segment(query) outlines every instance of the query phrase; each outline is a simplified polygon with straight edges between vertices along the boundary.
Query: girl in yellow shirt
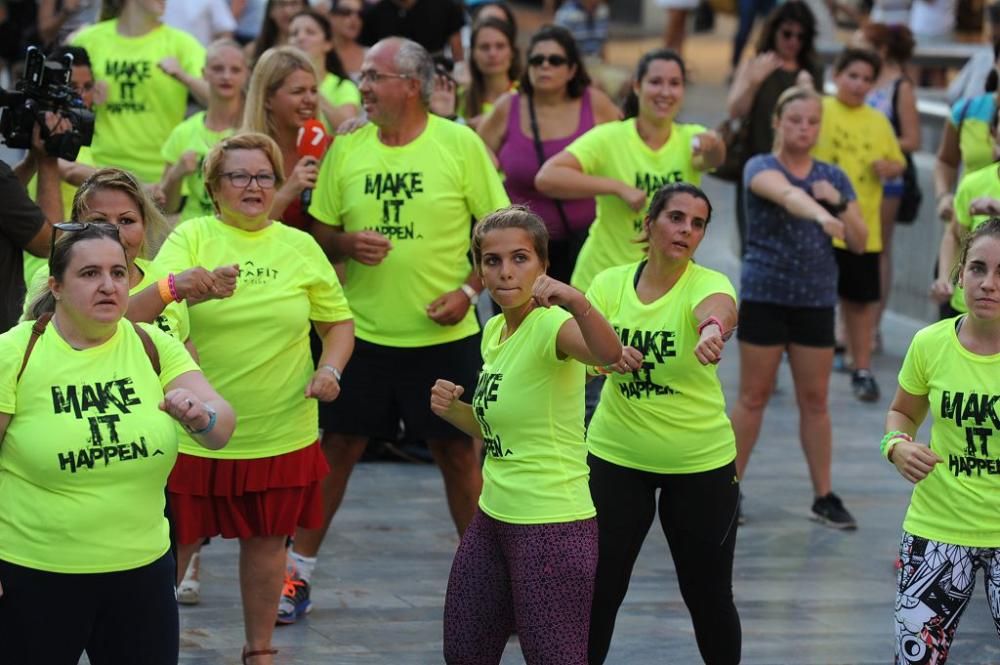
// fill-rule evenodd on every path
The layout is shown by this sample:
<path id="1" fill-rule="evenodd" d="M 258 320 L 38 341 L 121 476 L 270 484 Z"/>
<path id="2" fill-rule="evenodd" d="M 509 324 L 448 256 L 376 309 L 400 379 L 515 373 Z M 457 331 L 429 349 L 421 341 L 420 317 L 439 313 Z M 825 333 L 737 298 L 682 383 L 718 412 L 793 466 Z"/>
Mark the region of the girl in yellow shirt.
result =
<path id="1" fill-rule="evenodd" d="M 439 378 L 431 392 L 431 408 L 436 414 L 487 445 L 483 489 L 475 516 L 464 533 L 451 570 L 445 604 L 444 631 L 445 662 L 458 664 L 499 662 L 508 638 L 516 627 L 526 663 L 585 662 L 597 548 L 595 513 L 588 489 L 583 424 L 584 367 L 578 363 L 603 365 L 620 361 L 622 348 L 613 329 L 582 293 L 546 275 L 548 233 L 540 218 L 520 206 L 493 213 L 477 224 L 473 234 L 473 252 L 477 270 L 502 312 L 487 323 L 482 340 L 483 365 L 471 404 L 458 401 L 465 388 Z"/>

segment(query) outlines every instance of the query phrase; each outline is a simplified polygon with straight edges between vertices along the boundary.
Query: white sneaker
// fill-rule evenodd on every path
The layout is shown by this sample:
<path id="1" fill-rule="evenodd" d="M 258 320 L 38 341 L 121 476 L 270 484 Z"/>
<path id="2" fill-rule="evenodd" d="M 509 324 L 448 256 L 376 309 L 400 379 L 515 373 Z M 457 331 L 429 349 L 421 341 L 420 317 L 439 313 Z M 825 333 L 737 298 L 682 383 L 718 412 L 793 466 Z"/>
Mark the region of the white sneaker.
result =
<path id="1" fill-rule="evenodd" d="M 178 603 L 186 605 L 197 605 L 200 601 L 200 582 L 199 578 L 200 570 L 200 556 L 197 552 L 192 557 L 181 583 L 177 590 L 177 599 Z"/>

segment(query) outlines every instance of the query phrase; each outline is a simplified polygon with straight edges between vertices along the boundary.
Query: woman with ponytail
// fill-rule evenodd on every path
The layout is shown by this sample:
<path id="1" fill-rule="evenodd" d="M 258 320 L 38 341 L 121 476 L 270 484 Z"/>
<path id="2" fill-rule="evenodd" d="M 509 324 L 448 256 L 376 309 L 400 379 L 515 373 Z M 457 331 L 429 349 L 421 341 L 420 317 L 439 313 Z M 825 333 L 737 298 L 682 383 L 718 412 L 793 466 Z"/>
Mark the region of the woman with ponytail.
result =
<path id="1" fill-rule="evenodd" d="M 645 54 L 638 62 L 632 89 L 624 107 L 625 120 L 600 124 L 544 163 L 535 179 L 535 187 L 545 195 L 558 199 L 597 198 L 597 215 L 581 250 L 571 280 L 573 286 L 586 291 L 595 276 L 605 269 L 639 260 L 643 254 L 642 246 L 633 241 L 642 231 L 649 198 L 665 184 L 682 181 L 698 185 L 703 173 L 721 164 L 725 158 L 725 145 L 716 133 L 699 124 L 682 124 L 674 121 L 683 104 L 686 82 L 686 71 L 683 59 L 675 51 L 660 49 Z"/>

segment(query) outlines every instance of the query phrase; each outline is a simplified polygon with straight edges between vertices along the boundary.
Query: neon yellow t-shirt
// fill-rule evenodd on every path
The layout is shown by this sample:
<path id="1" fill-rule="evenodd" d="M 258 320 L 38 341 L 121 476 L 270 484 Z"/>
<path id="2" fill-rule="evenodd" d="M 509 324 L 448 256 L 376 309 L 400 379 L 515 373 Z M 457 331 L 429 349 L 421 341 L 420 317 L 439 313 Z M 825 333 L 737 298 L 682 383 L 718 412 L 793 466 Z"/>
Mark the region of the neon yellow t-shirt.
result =
<path id="1" fill-rule="evenodd" d="M 334 107 L 346 105 L 352 105 L 360 109 L 361 103 L 361 95 L 356 85 L 349 79 L 342 79 L 331 73 L 327 73 L 318 88 L 319 93 Z M 333 133 L 337 128 L 331 127 L 322 112 L 320 117 L 328 132 Z"/>
<path id="2" fill-rule="evenodd" d="M 944 460 L 915 486 L 902 528 L 914 535 L 946 543 L 976 547 L 1000 548 L 1000 439 L 996 436 L 1000 427 L 1000 354 L 989 356 L 976 355 L 962 346 L 955 331 L 956 318 L 942 320 L 925 328 L 915 335 L 903 363 L 898 379 L 900 388 L 913 395 L 927 395 L 932 423 L 929 446 Z"/>
<path id="3" fill-rule="evenodd" d="M 160 69 L 159 62 L 168 57 L 176 58 L 183 70 L 193 77 L 200 77 L 205 60 L 205 49 L 197 40 L 186 32 L 162 25 L 139 37 L 124 37 L 118 33 L 116 19 L 98 23 L 83 29 L 72 40 L 72 44 L 86 48 L 90 57 L 95 80 L 107 84 L 107 99 L 103 104 L 95 106 L 96 121 L 92 152 L 95 165 L 120 167 L 130 171 L 146 184 L 160 182 L 164 167 L 161 148 L 171 132 L 185 117 L 188 94 L 186 87 Z"/>
<path id="4" fill-rule="evenodd" d="M 317 440 L 317 401 L 303 396 L 314 370 L 309 343 L 310 321 L 339 322 L 352 317 L 333 268 L 312 236 L 275 221 L 260 231 L 249 232 L 227 225 L 215 218 L 205 217 L 187 221 L 173 231 L 155 259 L 155 267 L 163 272 L 179 272 L 193 266 L 219 266 L 238 262 L 241 272 L 235 294 L 227 299 L 206 301 L 190 308 L 191 338 L 197 349 L 204 373 L 215 388 L 232 405 L 238 416 L 238 425 L 228 445 L 220 451 L 205 450 L 185 436 L 181 442 L 181 451 L 190 455 L 223 459 L 248 459 L 270 457 L 302 449 Z"/>
<path id="5" fill-rule="evenodd" d="M 701 174 L 692 164 L 691 141 L 694 136 L 707 130 L 703 125 L 674 123 L 669 140 L 659 149 L 654 151 L 640 137 L 635 126 L 635 119 L 606 123 L 595 126 L 565 149 L 579 161 L 585 174 L 615 179 L 647 192 L 647 204 L 641 212 L 635 212 L 617 195 L 596 196 L 596 218 L 581 249 L 571 280 L 573 286 L 586 291 L 597 274 L 608 268 L 639 260 L 645 254 L 642 246 L 634 242 L 642 230 L 643 219 L 653 194 L 665 184 L 676 182 L 700 184 Z"/>
<path id="6" fill-rule="evenodd" d="M 702 365 L 693 353 L 699 338 L 694 308 L 707 297 L 720 292 L 735 298 L 735 290 L 724 275 L 691 262 L 671 290 L 653 303 L 645 304 L 638 299 L 633 283 L 639 262 L 606 270 L 596 277 L 586 296 L 609 320 L 625 345 L 630 345 L 644 353 L 643 368 L 630 374 L 610 374 L 605 383 L 598 406 L 588 429 L 587 440 L 591 454 L 621 466 L 658 473 L 695 473 L 719 468 L 735 459 L 735 438 L 726 412 L 725 401 L 715 365 Z"/>
<path id="7" fill-rule="evenodd" d="M 892 127 L 885 115 L 873 108 L 863 104 L 858 107 L 849 107 L 832 96 L 823 97 L 823 116 L 818 141 L 813 150 L 813 157 L 840 167 L 849 178 L 855 190 L 860 211 L 868 229 L 868 235 L 865 252 L 874 253 L 882 251 L 880 210 L 883 186 L 881 179 L 876 175 L 871 166 L 874 161 L 883 159 L 905 164 L 905 160 Z M 834 240 L 834 246 L 843 249 L 847 247 L 843 241 Z"/>
<path id="8" fill-rule="evenodd" d="M 153 323 L 161 330 L 167 333 L 179 341 L 185 342 L 190 334 L 190 322 L 187 305 L 184 301 L 168 303 Z M 134 262 L 142 274 L 141 280 L 129 290 L 129 296 L 133 296 L 165 276 L 156 270 L 150 261 L 137 257 Z M 46 287 L 49 275 L 48 265 L 43 263 L 28 282 L 27 296 L 23 310 L 26 314 L 31 301 Z"/>
<path id="9" fill-rule="evenodd" d="M 471 272 L 469 254 L 472 216 L 480 219 L 510 202 L 482 141 L 471 129 L 429 114 L 426 128 L 415 140 L 401 147 L 385 146 L 378 137 L 378 128 L 371 122 L 352 134 L 338 137 L 323 162 L 309 212 L 319 221 L 351 231 L 374 230 L 391 240 L 393 247 L 381 264 L 371 267 L 349 259 L 345 291 L 356 319 L 357 338 L 390 347 L 420 347 L 456 341 L 476 333 L 479 327 L 472 307 L 459 325 L 442 327 L 428 317 L 426 307 L 442 295 L 460 288 Z"/>
<path id="10" fill-rule="evenodd" d="M 486 455 L 479 506 L 486 514 L 500 521 L 518 524 L 558 523 L 590 518 L 596 514 L 589 491 L 586 445 L 584 441 L 584 367 L 572 359 L 558 359 L 556 343 L 558 332 L 571 315 L 560 308 L 535 308 L 512 335 L 501 342 L 505 321 L 503 315 L 494 316 L 486 323 L 481 345 L 483 364 L 472 401 L 474 414 L 484 436 Z"/>
<path id="11" fill-rule="evenodd" d="M 181 222 L 196 217 L 213 215 L 215 211 L 212 201 L 205 187 L 202 167 L 205 156 L 219 142 L 235 133 L 235 129 L 230 128 L 219 132 L 208 129 L 205 125 L 205 111 L 196 113 L 176 126 L 168 137 L 161 150 L 161 157 L 169 164 L 174 164 L 180 161 L 182 155 L 188 151 L 194 151 L 198 156 L 197 167 L 193 172 L 184 177 L 182 186 L 185 199 L 180 215 Z"/>
<path id="12" fill-rule="evenodd" d="M 78 351 L 69 346 L 50 323 L 35 346 L 20 381 L 16 381 L 33 322 L 22 322 L 0 337 L 0 412 L 14 414 L 0 445 L 0 559 L 34 569 L 63 573 L 100 573 L 138 568 L 160 558 L 169 548 L 168 524 L 164 516 L 164 487 L 177 455 L 177 438 L 173 420 L 158 408 L 167 385 L 177 377 L 198 368 L 183 345 L 153 326 L 142 324 L 158 349 L 161 371 L 158 378 L 131 323 L 122 319 L 111 339 L 99 346 Z"/>
<path id="13" fill-rule="evenodd" d="M 989 219 L 990 215 L 970 215 L 969 208 L 971 203 L 975 198 L 985 197 L 1000 199 L 1000 163 L 995 163 L 983 168 L 969 173 L 963 177 L 958 187 L 954 201 L 955 222 L 962 227 L 965 233 L 969 233 Z M 964 299 L 964 291 L 956 283 L 950 304 L 957 312 L 966 312 L 967 308 Z"/>

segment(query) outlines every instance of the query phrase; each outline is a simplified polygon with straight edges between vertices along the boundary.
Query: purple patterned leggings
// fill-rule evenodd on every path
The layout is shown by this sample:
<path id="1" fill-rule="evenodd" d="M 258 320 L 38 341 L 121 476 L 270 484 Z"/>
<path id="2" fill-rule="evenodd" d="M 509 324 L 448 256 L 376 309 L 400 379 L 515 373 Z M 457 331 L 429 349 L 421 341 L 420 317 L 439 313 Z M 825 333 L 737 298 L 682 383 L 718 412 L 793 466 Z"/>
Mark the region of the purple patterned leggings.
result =
<path id="1" fill-rule="evenodd" d="M 598 552 L 597 524 L 594 518 L 573 522 L 530 525 L 518 525 L 497 521 L 478 510 L 459 545 L 450 573 L 444 610 L 444 657 L 448 665 L 494 665 L 499 663 L 508 639 L 516 629 L 526 664 L 565 665 L 586 665 L 590 615 Z"/>

